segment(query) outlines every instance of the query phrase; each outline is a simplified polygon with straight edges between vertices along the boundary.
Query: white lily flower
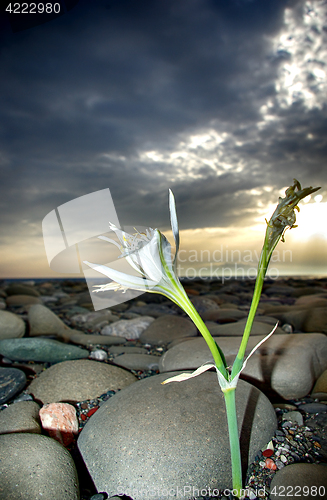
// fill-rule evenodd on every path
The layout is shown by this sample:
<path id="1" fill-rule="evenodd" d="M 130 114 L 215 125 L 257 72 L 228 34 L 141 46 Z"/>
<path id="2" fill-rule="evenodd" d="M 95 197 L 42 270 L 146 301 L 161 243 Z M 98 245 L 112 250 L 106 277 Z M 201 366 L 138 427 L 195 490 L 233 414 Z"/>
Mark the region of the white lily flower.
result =
<path id="1" fill-rule="evenodd" d="M 188 297 L 176 274 L 176 264 L 179 245 L 179 231 L 174 196 L 169 189 L 169 204 L 171 225 L 175 242 L 175 254 L 172 260 L 171 246 L 165 236 L 157 229 L 147 229 L 145 233 L 136 233 L 131 235 L 110 224 L 110 228 L 115 232 L 121 244 L 114 241 L 104 236 L 100 236 L 99 238 L 114 244 L 123 252 L 120 257 L 124 257 L 134 270 L 138 272 L 139 276 L 129 275 L 103 265 L 99 265 L 86 261 L 84 263 L 98 272 L 107 276 L 114 281 L 104 285 L 97 285 L 98 289 L 93 292 L 112 290 L 116 291 L 129 289 L 147 292 L 159 293 L 167 297 L 184 310 L 196 325 L 206 341 L 215 361 L 216 365 L 222 376 L 227 377 L 226 367 L 222 353 Z"/>
<path id="2" fill-rule="evenodd" d="M 103 285 L 97 285 L 98 289 L 93 292 L 97 292 L 111 290 L 123 290 L 132 289 L 146 292 L 161 293 L 176 303 L 180 302 L 181 297 L 187 298 L 186 294 L 175 273 L 176 260 L 179 246 L 179 232 L 174 197 L 169 189 L 169 203 L 171 224 L 176 245 L 175 255 L 172 262 L 171 249 L 171 245 L 163 234 L 157 229 L 148 228 L 145 233 L 136 232 L 132 235 L 125 232 L 120 229 L 113 224 L 109 223 L 110 229 L 114 231 L 120 241 L 120 245 L 115 241 L 104 236 L 98 238 L 114 244 L 121 250 L 122 254 L 119 258 L 126 258 L 131 267 L 139 273 L 139 276 L 135 276 L 126 274 L 103 265 L 96 264 L 86 261 L 83 262 L 96 271 L 109 277 L 114 282 Z"/>

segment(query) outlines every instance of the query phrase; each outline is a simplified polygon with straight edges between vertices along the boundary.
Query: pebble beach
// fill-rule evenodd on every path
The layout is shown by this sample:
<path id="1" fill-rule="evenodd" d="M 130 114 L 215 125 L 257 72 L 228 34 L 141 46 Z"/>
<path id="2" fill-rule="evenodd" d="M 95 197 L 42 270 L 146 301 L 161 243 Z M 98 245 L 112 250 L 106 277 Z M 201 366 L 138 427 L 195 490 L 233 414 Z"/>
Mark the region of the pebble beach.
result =
<path id="1" fill-rule="evenodd" d="M 79 500 L 130 499 L 134 500 L 180 498 L 187 500 L 232 499 L 231 470 L 225 407 L 215 371 L 210 371 L 181 383 L 162 385 L 162 381 L 181 372 L 192 371 L 212 359 L 209 349 L 196 327 L 179 307 L 159 294 L 146 293 L 132 300 L 95 312 L 85 280 L 42 279 L 38 280 L 0 280 L 0 500 Z M 278 324 L 276 332 L 250 357 L 237 388 L 237 406 L 244 479 L 244 499 L 327 498 L 327 278 L 291 278 L 266 279 L 248 346 L 248 352 Z M 182 283 L 190 299 L 225 355 L 228 366 L 232 363 L 238 350 L 252 296 L 255 281 L 231 279 L 223 284 L 220 280 L 183 279 Z"/>

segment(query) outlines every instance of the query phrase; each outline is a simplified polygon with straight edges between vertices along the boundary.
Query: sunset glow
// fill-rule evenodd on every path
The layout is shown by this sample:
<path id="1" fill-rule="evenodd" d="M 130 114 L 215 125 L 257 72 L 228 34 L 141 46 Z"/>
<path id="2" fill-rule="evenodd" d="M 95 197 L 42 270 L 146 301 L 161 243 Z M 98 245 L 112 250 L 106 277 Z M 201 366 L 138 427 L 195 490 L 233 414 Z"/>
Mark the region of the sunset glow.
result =
<path id="1" fill-rule="evenodd" d="M 7 18 L 0 18 L 0 62 L 4 77 L 0 81 L 0 116 L 3 132 L 0 138 L 0 278 L 67 277 L 50 269 L 43 244 L 42 220 L 59 207 L 80 197 L 109 188 L 121 226 L 153 227 L 169 233 L 168 189 L 175 195 L 183 251 L 204 250 L 203 257 L 193 268 L 200 269 L 205 257 L 211 265 L 224 267 L 233 250 L 235 259 L 260 250 L 266 226 L 279 200 L 296 177 L 303 186 L 322 186 L 318 194 L 301 201 L 297 220 L 298 228 L 287 230 L 280 251 L 289 257 L 274 263 L 286 274 L 326 273 L 327 217 L 327 69 L 326 0 L 263 1 L 247 0 L 178 2 L 171 0 L 91 2 L 80 0 L 68 11 L 53 19 L 15 31 Z M 215 262 L 214 253 L 223 244 L 223 262 Z M 244 262 L 245 269 L 254 263 Z"/>

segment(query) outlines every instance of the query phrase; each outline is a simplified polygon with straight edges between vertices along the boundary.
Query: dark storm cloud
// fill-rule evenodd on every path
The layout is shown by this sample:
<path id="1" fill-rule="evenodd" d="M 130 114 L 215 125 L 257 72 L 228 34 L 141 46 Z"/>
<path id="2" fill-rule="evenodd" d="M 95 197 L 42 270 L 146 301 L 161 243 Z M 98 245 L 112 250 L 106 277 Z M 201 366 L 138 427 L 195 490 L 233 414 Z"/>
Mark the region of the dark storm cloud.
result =
<path id="1" fill-rule="evenodd" d="M 41 237 L 41 221 L 50 210 L 78 196 L 109 187 L 122 224 L 134 223 L 162 227 L 168 227 L 167 192 L 170 186 L 176 192 L 181 228 L 238 225 L 255 216 L 258 199 L 265 203 L 276 198 L 276 190 L 291 183 L 296 175 L 305 185 L 322 183 L 327 176 L 323 167 L 326 157 L 326 103 L 319 108 L 308 109 L 299 102 L 284 108 L 278 104 L 275 85 L 281 65 L 293 58 L 287 50 L 273 50 L 271 41 L 284 27 L 284 10 L 291 7 L 300 20 L 304 1 L 269 0 L 235 1 L 202 0 L 174 1 L 149 0 L 93 1 L 81 0 L 72 10 L 55 20 L 31 29 L 12 34 L 8 28 L 2 33 L 0 58 L 3 75 L 0 84 L 0 133 L 2 239 L 29 230 L 28 223 L 36 223 L 36 234 Z M 226 136 L 208 151 L 200 145 L 192 149 L 187 145 L 188 137 L 212 129 Z M 258 128 L 262 115 L 259 109 L 271 99 L 274 120 Z M 248 191 L 270 185 L 274 192 L 253 196 Z M 162 154 L 158 160 L 145 159 L 144 153 L 153 151 Z M 184 163 L 173 155 L 184 148 L 187 154 Z M 195 157 L 196 166 L 192 170 L 187 163 Z M 243 162 L 242 169 L 232 167 L 239 161 Z M 215 162 L 213 167 L 206 163 L 207 158 Z M 229 171 L 223 164 L 233 165 Z"/>

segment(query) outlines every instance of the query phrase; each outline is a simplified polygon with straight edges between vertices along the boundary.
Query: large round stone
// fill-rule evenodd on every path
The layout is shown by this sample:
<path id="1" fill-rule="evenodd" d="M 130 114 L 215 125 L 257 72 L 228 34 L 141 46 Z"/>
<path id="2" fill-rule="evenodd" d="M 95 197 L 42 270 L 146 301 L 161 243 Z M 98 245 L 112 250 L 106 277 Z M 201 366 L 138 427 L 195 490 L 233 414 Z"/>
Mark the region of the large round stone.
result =
<path id="1" fill-rule="evenodd" d="M 35 379 L 31 383 L 27 390 L 35 399 L 40 400 L 43 404 L 55 402 L 63 402 L 68 401 L 75 402 L 93 399 L 98 397 L 109 390 L 114 390 L 121 389 L 137 381 L 136 377 L 131 373 L 121 368 L 104 363 L 88 360 L 76 360 L 62 362 L 52 366 L 43 372 Z"/>
<path id="2" fill-rule="evenodd" d="M 31 499 L 53 500 L 57 499 L 64 500 L 76 500 L 80 499 L 76 468 L 69 452 L 53 439 L 42 435 L 27 433 L 14 433 L 0 436 L 0 457 L 1 461 L 0 478 L 0 498 L 16 500 Z"/>
<path id="3" fill-rule="evenodd" d="M 272 480 L 270 487 L 270 498 L 273 500 L 281 500 L 288 497 L 289 498 L 294 497 L 300 500 L 312 499 L 316 498 L 320 500 L 327 500 L 327 467 L 323 464 L 299 463 L 294 463 L 296 464 L 289 465 L 277 471 Z"/>
<path id="4" fill-rule="evenodd" d="M 118 393 L 101 406 L 85 426 L 78 440 L 78 446 L 98 491 L 105 491 L 110 496 L 124 493 L 136 500 L 143 500 L 149 496 L 155 500 L 167 500 L 167 490 L 170 498 L 192 498 L 194 489 L 231 488 L 231 464 L 225 405 L 223 395 L 218 384 L 216 373 L 208 372 L 184 382 L 161 385 L 162 381 L 180 372 L 171 372 L 144 379 Z M 237 411 L 244 468 L 253 460 L 257 452 L 269 442 L 276 428 L 275 412 L 269 400 L 258 389 L 241 380 L 237 389 Z"/>

